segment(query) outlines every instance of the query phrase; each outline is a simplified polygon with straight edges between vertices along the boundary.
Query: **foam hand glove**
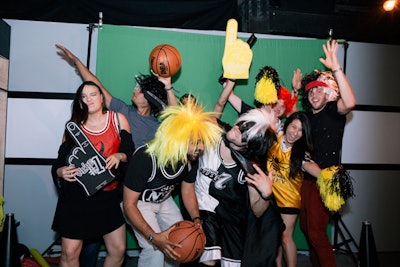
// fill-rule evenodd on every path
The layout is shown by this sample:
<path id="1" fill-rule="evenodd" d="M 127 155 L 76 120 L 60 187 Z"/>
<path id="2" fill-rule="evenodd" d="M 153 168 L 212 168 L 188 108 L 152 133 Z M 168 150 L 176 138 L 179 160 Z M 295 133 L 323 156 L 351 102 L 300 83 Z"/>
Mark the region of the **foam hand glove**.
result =
<path id="1" fill-rule="evenodd" d="M 105 159 L 95 148 L 75 122 L 67 122 L 67 131 L 77 145 L 71 152 L 70 156 L 68 158 L 68 164 L 76 166 L 78 169 L 78 175 L 75 177 L 84 189 L 86 194 L 89 196 L 101 189 L 114 179 L 115 177 L 111 171 L 106 169 L 106 163 Z"/>
<path id="2" fill-rule="evenodd" d="M 222 61 L 224 72 L 223 77 L 230 79 L 248 79 L 249 75 L 249 69 L 252 59 L 253 54 L 249 44 L 237 38 L 238 23 L 235 19 L 231 19 L 227 21 L 226 33 L 225 46 L 224 53 Z"/>

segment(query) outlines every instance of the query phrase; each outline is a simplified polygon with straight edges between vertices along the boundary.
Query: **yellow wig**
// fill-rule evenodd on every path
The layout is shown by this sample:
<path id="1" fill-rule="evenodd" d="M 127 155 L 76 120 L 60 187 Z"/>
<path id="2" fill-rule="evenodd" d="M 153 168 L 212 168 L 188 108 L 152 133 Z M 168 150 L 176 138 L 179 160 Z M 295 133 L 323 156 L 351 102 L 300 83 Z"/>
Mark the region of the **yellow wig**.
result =
<path id="1" fill-rule="evenodd" d="M 185 165 L 188 160 L 187 156 L 189 144 L 192 141 L 195 145 L 200 139 L 203 143 L 205 148 L 216 145 L 223 131 L 217 124 L 214 116 L 215 112 L 204 112 L 201 105 L 196 105 L 193 101 L 189 101 L 185 105 L 169 106 L 161 113 L 160 118 L 162 121 L 157 131 L 153 140 L 149 142 L 148 146 L 147 153 L 151 153 L 156 156 L 159 167 L 164 167 L 170 165 L 175 169 L 180 161 Z"/>

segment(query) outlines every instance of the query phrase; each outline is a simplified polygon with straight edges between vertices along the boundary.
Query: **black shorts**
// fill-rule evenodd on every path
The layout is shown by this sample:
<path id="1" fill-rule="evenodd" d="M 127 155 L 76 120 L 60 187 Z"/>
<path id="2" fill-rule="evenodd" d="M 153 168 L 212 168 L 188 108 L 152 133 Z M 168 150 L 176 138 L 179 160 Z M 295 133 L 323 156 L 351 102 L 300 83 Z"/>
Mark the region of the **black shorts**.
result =
<path id="1" fill-rule="evenodd" d="M 232 224 L 232 222 L 225 220 L 214 213 L 206 211 L 200 211 L 203 222 L 202 226 L 207 238 L 205 249 L 199 261 L 220 260 L 240 264 L 243 252 L 246 231 L 245 224 Z"/>

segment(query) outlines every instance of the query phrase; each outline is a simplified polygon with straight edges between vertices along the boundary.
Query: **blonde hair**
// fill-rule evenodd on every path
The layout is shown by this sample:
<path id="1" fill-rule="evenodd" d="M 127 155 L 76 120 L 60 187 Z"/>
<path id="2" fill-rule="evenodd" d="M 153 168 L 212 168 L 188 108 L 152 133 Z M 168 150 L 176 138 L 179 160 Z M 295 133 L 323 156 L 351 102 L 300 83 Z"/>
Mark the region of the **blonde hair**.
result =
<path id="1" fill-rule="evenodd" d="M 175 170 L 179 162 L 186 164 L 188 160 L 187 155 L 190 142 L 196 144 L 200 140 L 203 142 L 205 149 L 215 145 L 218 141 L 223 131 L 217 124 L 213 116 L 215 112 L 204 112 L 201 105 L 194 104 L 193 101 L 189 101 L 185 105 L 169 106 L 161 113 L 160 118 L 162 121 L 157 131 L 153 140 L 148 143 L 147 153 L 150 153 L 156 156 L 159 168 L 171 165 Z"/>

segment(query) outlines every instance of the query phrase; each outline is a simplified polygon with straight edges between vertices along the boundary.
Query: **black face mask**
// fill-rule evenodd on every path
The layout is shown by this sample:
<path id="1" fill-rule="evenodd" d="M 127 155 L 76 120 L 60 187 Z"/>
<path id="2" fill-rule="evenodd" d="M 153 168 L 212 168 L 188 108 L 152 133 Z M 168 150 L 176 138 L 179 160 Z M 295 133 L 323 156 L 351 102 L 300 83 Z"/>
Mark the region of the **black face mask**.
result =
<path id="1" fill-rule="evenodd" d="M 250 121 L 248 122 L 241 122 L 236 125 L 239 127 L 239 131 L 241 132 L 242 136 L 241 142 L 247 142 L 248 136 L 248 131 L 253 125 L 254 127 L 255 122 Z"/>

